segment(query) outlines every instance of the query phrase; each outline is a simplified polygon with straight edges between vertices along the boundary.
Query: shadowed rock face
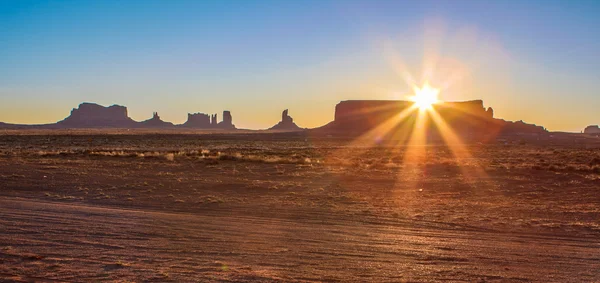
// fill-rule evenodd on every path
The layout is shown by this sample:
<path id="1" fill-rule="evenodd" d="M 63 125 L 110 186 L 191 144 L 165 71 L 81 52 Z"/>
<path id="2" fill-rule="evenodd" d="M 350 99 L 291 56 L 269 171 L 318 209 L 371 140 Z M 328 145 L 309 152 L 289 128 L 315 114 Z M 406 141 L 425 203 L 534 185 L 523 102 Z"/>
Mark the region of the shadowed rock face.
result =
<path id="1" fill-rule="evenodd" d="M 585 134 L 600 134 L 600 127 L 597 125 L 591 125 L 587 127 L 586 127 L 584 131 Z"/>
<path id="2" fill-rule="evenodd" d="M 109 127 L 123 128 L 134 127 L 136 126 L 137 122 L 128 117 L 127 108 L 123 106 L 113 105 L 109 107 L 105 107 L 97 104 L 89 103 L 81 103 L 79 107 L 72 110 L 70 116 L 61 121 L 56 124 L 61 127 L 80 128 Z"/>
<path id="3" fill-rule="evenodd" d="M 293 121 L 293 118 L 288 115 L 288 109 L 285 109 L 282 113 L 282 118 L 280 122 L 274 126 L 269 129 L 270 130 L 277 130 L 294 131 L 301 130 L 301 128 L 296 125 Z"/>
<path id="4" fill-rule="evenodd" d="M 413 107 L 414 103 L 409 101 L 360 100 L 343 101 L 336 105 L 334 121 L 327 125 L 318 129 L 319 132 L 350 133 L 360 134 L 376 128 L 385 129 L 385 132 L 394 134 L 399 133 L 411 133 L 418 121 L 419 111 Z M 485 108 L 482 100 L 460 102 L 447 102 L 434 105 L 432 111 L 421 112 L 423 116 L 427 118 L 419 127 L 424 127 L 425 131 L 434 135 L 448 127 L 458 134 L 465 135 L 505 134 L 520 133 L 543 133 L 547 131 L 541 127 L 520 122 L 509 122 L 499 119 L 494 119 L 493 108 Z M 442 125 L 434 123 L 434 121 L 443 121 Z"/>

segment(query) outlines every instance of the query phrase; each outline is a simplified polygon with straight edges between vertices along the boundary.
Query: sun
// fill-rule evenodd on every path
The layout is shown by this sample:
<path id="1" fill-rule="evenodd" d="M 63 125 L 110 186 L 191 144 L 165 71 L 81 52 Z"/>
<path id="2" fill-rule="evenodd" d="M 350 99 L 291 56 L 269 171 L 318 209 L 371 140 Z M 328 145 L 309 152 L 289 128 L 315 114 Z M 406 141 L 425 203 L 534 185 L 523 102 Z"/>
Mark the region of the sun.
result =
<path id="1" fill-rule="evenodd" d="M 410 98 L 420 110 L 428 110 L 432 109 L 432 105 L 440 102 L 438 98 L 439 90 L 430 86 L 427 82 L 421 88 L 417 87 L 413 87 L 415 95 L 410 97 Z"/>

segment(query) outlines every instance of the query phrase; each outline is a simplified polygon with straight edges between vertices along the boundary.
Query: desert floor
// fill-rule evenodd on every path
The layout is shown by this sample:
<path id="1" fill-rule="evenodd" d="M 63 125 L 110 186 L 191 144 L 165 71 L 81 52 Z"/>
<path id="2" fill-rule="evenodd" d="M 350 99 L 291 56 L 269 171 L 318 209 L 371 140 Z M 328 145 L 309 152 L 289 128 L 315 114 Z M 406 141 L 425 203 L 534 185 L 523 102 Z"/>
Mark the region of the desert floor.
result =
<path id="1" fill-rule="evenodd" d="M 224 135 L 128 134 L 22 135 L 11 133 L 0 136 L 0 282 L 62 282 L 66 281 L 203 282 L 275 281 L 298 282 L 429 282 L 450 281 L 483 282 L 600 282 L 600 144 L 597 139 L 581 139 L 576 142 L 505 141 L 454 146 L 375 146 L 328 138 L 312 138 L 299 135 Z"/>

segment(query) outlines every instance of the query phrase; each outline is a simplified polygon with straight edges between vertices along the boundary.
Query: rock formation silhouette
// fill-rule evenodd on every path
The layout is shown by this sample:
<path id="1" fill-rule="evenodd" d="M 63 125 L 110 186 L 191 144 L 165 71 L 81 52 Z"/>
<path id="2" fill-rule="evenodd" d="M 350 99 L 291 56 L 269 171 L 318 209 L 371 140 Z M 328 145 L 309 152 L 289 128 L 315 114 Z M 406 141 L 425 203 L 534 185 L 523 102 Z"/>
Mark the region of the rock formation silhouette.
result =
<path id="1" fill-rule="evenodd" d="M 336 105 L 334 121 L 320 128 L 315 129 L 315 133 L 326 132 L 346 134 L 361 134 L 385 124 L 388 133 L 399 135 L 412 132 L 419 115 L 419 110 L 412 108 L 414 103 L 409 101 L 364 100 L 354 100 L 350 101 L 342 101 Z M 477 136 L 521 133 L 538 134 L 547 132 L 543 127 L 527 124 L 521 121 L 517 122 L 510 122 L 493 118 L 493 108 L 484 108 L 482 100 L 460 102 L 447 102 L 434 105 L 432 113 L 428 112 L 422 114 L 429 117 L 422 125 L 428 134 L 441 136 L 441 130 L 431 121 L 437 117 L 442 119 L 448 128 L 452 129 L 455 133 L 464 136 Z M 410 113 L 400 119 L 401 113 Z M 433 116 L 433 112 L 438 114 Z"/>
<path id="2" fill-rule="evenodd" d="M 236 129 L 232 122 L 232 116 L 230 111 L 223 111 L 223 121 L 219 122 L 217 121 L 218 115 L 214 114 L 210 115 L 202 113 L 196 113 L 192 114 L 188 113 L 188 120 L 184 124 L 180 125 L 181 127 L 203 129 Z"/>
<path id="3" fill-rule="evenodd" d="M 209 115 L 201 113 L 192 114 L 188 113 L 188 119 L 183 125 L 175 125 L 170 122 L 163 121 L 160 117 L 157 112 L 153 112 L 153 117 L 147 120 L 140 122 L 135 121 L 128 116 L 128 112 L 126 107 L 118 105 L 114 105 L 107 107 L 93 103 L 84 102 L 80 104 L 78 108 L 74 108 L 68 117 L 54 124 L 30 125 L 9 124 L 0 122 L 0 128 L 5 129 L 43 129 L 76 128 L 176 128 L 221 129 L 232 130 L 236 129 L 232 122 L 232 116 L 230 111 L 223 111 L 224 120 L 218 124 L 217 118 L 217 114 Z"/>
<path id="4" fill-rule="evenodd" d="M 211 126 L 211 119 L 210 115 L 202 113 L 188 113 L 188 117 L 187 121 L 183 124 L 181 125 L 182 127 L 195 128 L 203 129 L 212 127 Z"/>
<path id="5" fill-rule="evenodd" d="M 491 119 L 492 118 L 494 118 L 494 112 L 493 108 L 489 107 L 488 108 L 486 112 L 487 116 L 487 117 Z"/>
<path id="6" fill-rule="evenodd" d="M 269 129 L 270 130 L 292 131 L 294 131 L 303 130 L 293 122 L 293 118 L 288 115 L 288 109 L 285 109 L 282 113 L 282 117 L 280 122 Z"/>
<path id="7" fill-rule="evenodd" d="M 157 112 L 154 112 L 152 118 L 148 120 L 143 121 L 139 123 L 138 127 L 151 128 L 165 128 L 174 127 L 174 124 L 170 122 L 166 122 L 162 120 L 161 119 Z"/>
<path id="8" fill-rule="evenodd" d="M 219 123 L 218 123 L 217 127 L 221 129 L 235 129 L 235 127 L 232 122 L 232 116 L 230 112 L 230 111 L 225 110 L 224 112 L 223 110 L 223 121 Z M 216 118 L 216 113 L 215 116 Z"/>
<path id="9" fill-rule="evenodd" d="M 288 124 L 293 123 L 293 119 L 292 117 L 288 115 L 288 109 L 285 109 L 282 113 L 282 118 L 281 122 L 284 123 Z"/>
<path id="10" fill-rule="evenodd" d="M 92 103 L 81 103 L 79 107 L 72 110 L 70 116 L 54 124 L 34 125 L 24 125 L 0 123 L 0 128 L 23 129 L 87 128 L 178 128 L 217 129 L 232 130 L 236 129 L 230 111 L 223 111 L 223 121 L 217 122 L 217 114 L 209 115 L 201 113 L 188 114 L 188 119 L 183 125 L 176 125 L 161 120 L 159 115 L 155 112 L 152 118 L 142 122 L 137 122 L 130 118 L 126 107 L 117 105 L 106 107 Z M 530 134 L 535 135 L 547 133 L 546 129 L 540 126 L 529 124 L 522 121 L 512 122 L 494 118 L 494 110 L 490 107 L 486 109 L 482 100 L 460 102 L 447 102 L 434 105 L 433 111 L 422 113 L 429 117 L 421 126 L 428 135 L 441 136 L 442 132 L 450 129 L 459 136 L 475 137 L 519 134 Z M 351 100 L 338 103 L 335 108 L 335 117 L 333 121 L 322 127 L 310 130 L 313 133 L 352 135 L 361 134 L 383 125 L 386 129 L 386 133 L 396 135 L 404 135 L 412 133 L 419 115 L 418 110 L 414 110 L 414 102 L 404 101 Z M 289 115 L 287 109 L 282 112 L 282 120 L 270 129 L 274 130 L 301 130 Z M 435 117 L 444 121 L 444 129 L 432 122 Z M 586 133 L 594 133 L 599 130 L 597 125 L 586 128 Z M 414 111 L 400 119 L 397 118 L 410 109 Z"/>
<path id="11" fill-rule="evenodd" d="M 597 125 L 591 125 L 587 127 L 586 127 L 584 131 L 585 134 L 600 134 L 600 127 Z"/>
<path id="12" fill-rule="evenodd" d="M 118 105 L 114 105 L 107 107 L 92 103 L 81 103 L 79 107 L 72 110 L 70 116 L 57 123 L 57 126 L 65 128 L 92 128 L 103 127 L 126 128 L 136 127 L 138 123 L 128 117 L 127 107 Z"/>

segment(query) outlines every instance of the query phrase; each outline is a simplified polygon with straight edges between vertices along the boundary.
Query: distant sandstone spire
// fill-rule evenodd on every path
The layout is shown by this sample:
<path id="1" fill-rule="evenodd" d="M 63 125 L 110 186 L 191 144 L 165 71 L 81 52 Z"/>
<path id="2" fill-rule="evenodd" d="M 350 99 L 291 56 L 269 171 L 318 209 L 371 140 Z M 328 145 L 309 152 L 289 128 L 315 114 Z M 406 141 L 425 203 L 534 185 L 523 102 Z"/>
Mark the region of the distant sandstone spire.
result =
<path id="1" fill-rule="evenodd" d="M 235 129 L 235 125 L 234 127 L 233 122 L 232 116 L 230 111 L 226 110 L 224 111 L 223 112 L 223 121 L 219 123 L 218 124 L 218 128 L 225 129 Z"/>
<path id="2" fill-rule="evenodd" d="M 216 126 L 217 124 L 217 114 L 213 114 L 212 116 L 211 114 L 211 126 Z"/>
<path id="3" fill-rule="evenodd" d="M 269 129 L 272 130 L 276 130 L 295 131 L 300 130 L 302 129 L 293 122 L 293 118 L 288 115 L 288 109 L 285 109 L 282 113 L 282 117 L 280 122 L 274 126 Z"/>

